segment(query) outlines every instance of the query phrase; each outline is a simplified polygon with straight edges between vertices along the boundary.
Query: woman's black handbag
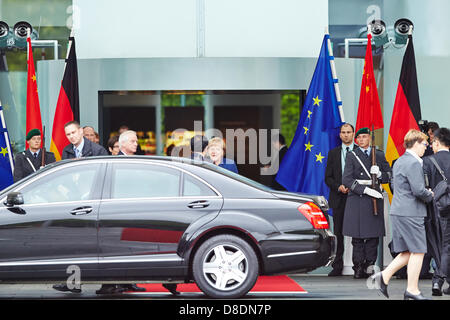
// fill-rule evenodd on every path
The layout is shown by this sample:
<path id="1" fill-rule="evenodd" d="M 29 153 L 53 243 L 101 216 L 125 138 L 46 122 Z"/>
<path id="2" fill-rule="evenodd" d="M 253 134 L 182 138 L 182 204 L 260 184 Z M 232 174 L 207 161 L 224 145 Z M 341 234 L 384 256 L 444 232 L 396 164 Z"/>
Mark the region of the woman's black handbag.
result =
<path id="1" fill-rule="evenodd" d="M 443 180 L 438 183 L 433 190 L 434 194 L 434 200 L 438 209 L 441 214 L 443 213 L 447 214 L 450 213 L 450 185 L 448 180 L 444 173 L 432 155 L 430 159 L 433 163 L 441 175 Z"/>

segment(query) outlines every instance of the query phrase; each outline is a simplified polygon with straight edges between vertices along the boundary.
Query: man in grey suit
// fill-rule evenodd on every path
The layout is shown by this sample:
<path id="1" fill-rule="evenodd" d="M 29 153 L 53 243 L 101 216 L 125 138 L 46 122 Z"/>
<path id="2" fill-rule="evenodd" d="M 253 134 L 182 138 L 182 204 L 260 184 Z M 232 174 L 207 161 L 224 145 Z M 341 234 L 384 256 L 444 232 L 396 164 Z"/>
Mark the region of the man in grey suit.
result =
<path id="1" fill-rule="evenodd" d="M 433 256 L 437 265 L 432 281 L 432 294 L 435 296 L 442 296 L 442 287 L 446 279 L 449 284 L 448 276 L 450 241 L 450 228 L 449 224 L 450 216 L 450 212 L 438 212 L 437 206 L 429 206 L 428 217 L 428 223 L 435 228 L 427 228 L 427 238 L 429 246 L 437 246 L 437 250 L 432 251 L 439 256 Z M 439 128 L 433 133 L 432 147 L 434 155 L 424 158 L 423 167 L 429 181 L 429 187 L 433 189 L 443 178 L 429 157 L 433 157 L 443 171 L 447 179 L 450 179 L 450 130 L 447 128 Z M 450 294 L 449 287 L 443 293 Z M 434 231 L 434 235 L 429 233 Z"/>
<path id="2" fill-rule="evenodd" d="M 371 184 L 371 174 L 376 174 L 379 184 L 389 183 L 391 175 L 391 169 L 383 153 L 380 149 L 375 152 L 377 166 L 372 166 L 371 158 L 371 154 L 375 149 L 370 146 L 371 135 L 368 128 L 361 128 L 356 134 L 356 139 L 359 147 L 347 154 L 345 164 L 342 180 L 343 185 L 349 189 L 345 207 L 343 227 L 343 235 L 352 237 L 353 254 L 352 255 L 354 274 L 354 278 L 359 279 L 368 277 L 366 270 L 369 266 L 373 266 L 377 260 L 378 254 L 379 237 L 385 236 L 384 216 L 383 209 L 384 203 L 380 188 L 372 189 Z M 373 199 L 377 199 L 377 215 L 374 214 Z"/>

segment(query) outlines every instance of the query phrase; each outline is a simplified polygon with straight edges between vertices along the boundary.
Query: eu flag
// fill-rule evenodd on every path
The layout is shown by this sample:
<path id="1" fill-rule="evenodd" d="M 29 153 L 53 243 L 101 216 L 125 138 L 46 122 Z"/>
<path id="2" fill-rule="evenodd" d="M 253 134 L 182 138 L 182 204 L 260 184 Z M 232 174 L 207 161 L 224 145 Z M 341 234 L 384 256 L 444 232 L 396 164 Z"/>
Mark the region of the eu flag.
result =
<path id="1" fill-rule="evenodd" d="M 0 103 L 0 165 L 0 190 L 4 189 L 13 183 L 13 167 L 14 169 L 13 161 L 13 157 L 10 145 L 9 138 L 7 130 L 5 121 L 3 115 L 3 109 Z"/>
<path id="2" fill-rule="evenodd" d="M 334 83 L 338 81 L 333 79 L 330 62 L 333 57 L 329 55 L 327 45 L 329 35 L 325 35 L 315 70 L 307 94 L 300 118 L 293 141 L 280 165 L 276 180 L 289 191 L 321 195 L 328 198 L 329 190 L 324 180 L 328 152 L 341 143 L 339 136 L 339 129 L 342 123 L 340 116 L 336 95 Z"/>

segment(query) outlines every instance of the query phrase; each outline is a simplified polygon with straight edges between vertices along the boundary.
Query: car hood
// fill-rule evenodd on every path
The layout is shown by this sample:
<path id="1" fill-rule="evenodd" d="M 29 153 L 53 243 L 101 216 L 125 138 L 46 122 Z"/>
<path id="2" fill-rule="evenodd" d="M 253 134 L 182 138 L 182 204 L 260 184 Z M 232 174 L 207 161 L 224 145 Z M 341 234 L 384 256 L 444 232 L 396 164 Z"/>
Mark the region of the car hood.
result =
<path id="1" fill-rule="evenodd" d="M 329 207 L 328 202 L 324 196 L 302 193 L 293 192 L 281 191 L 272 191 L 271 193 L 275 196 L 281 199 L 288 200 L 298 201 L 303 202 L 312 201 L 318 205 L 321 209 L 321 210 L 325 212 L 329 210 Z"/>

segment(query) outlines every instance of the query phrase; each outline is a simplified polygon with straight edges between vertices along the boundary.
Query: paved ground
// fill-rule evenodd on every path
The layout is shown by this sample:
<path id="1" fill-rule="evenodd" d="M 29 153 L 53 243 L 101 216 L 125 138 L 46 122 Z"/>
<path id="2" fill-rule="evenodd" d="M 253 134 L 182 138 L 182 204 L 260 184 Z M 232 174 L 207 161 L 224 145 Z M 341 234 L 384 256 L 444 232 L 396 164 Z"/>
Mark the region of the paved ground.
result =
<path id="1" fill-rule="evenodd" d="M 368 284 L 366 280 L 359 280 L 355 279 L 351 276 L 331 277 L 324 275 L 305 275 L 291 275 L 290 277 L 305 289 L 308 293 L 290 293 L 284 294 L 280 293 L 268 294 L 252 294 L 245 297 L 246 300 L 259 299 L 268 300 L 388 300 L 376 290 L 368 288 Z M 48 284 L 43 285 L 19 284 L 10 285 L 6 284 L 0 284 L 0 299 L 11 299 L 15 300 L 20 299 L 73 300 L 77 299 L 96 300 L 100 299 L 117 300 L 127 299 L 140 300 L 152 299 L 153 300 L 186 300 L 199 299 L 204 300 L 205 298 L 202 294 L 194 293 L 188 293 L 174 296 L 169 293 L 133 294 L 101 295 L 96 295 L 95 291 L 101 286 L 92 284 L 82 286 L 82 293 L 78 294 L 57 292 Z M 406 280 L 396 279 L 392 279 L 389 285 L 390 300 L 402 300 L 404 291 L 406 287 Z M 440 297 L 432 297 L 431 292 L 431 280 L 420 280 L 420 288 L 425 296 L 432 298 L 434 300 L 450 300 L 450 295 L 444 295 Z"/>

